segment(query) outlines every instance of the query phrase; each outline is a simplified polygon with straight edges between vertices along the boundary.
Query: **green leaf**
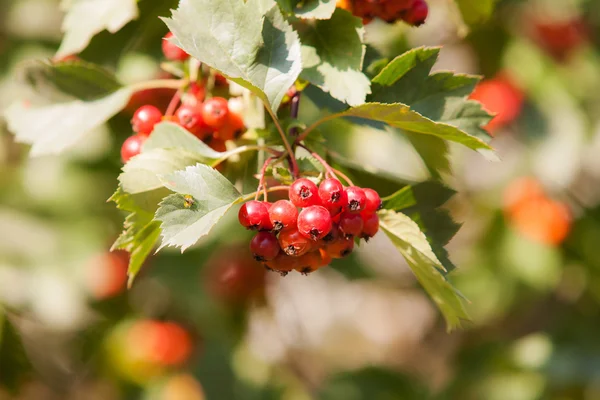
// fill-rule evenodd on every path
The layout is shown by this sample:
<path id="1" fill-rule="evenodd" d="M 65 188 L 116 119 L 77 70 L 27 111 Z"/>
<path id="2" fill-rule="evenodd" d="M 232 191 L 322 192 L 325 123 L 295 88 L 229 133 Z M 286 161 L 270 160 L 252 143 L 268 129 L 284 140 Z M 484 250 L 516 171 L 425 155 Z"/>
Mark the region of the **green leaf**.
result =
<path id="1" fill-rule="evenodd" d="M 0 374 L 0 387 L 8 391 L 16 396 L 21 392 L 26 381 L 30 380 L 34 373 L 33 366 L 27 354 L 23 341 L 23 335 L 11 319 L 17 322 L 20 317 L 9 318 L 4 312 L 4 310 L 0 309 L 0 365 L 2 365 L 2 374 Z M 11 398 L 10 394 L 7 398 Z"/>
<path id="2" fill-rule="evenodd" d="M 469 25 L 476 25 L 484 22 L 492 15 L 496 0 L 455 0 L 463 17 L 464 22 Z"/>
<path id="3" fill-rule="evenodd" d="M 482 128 L 491 120 L 491 116 L 484 110 L 478 102 L 466 100 L 481 77 L 447 72 L 438 72 L 430 74 L 432 68 L 437 60 L 440 48 L 417 48 L 409 51 L 395 58 L 373 79 L 372 93 L 368 101 L 384 103 L 401 103 L 410 107 L 412 111 L 434 121 L 454 126 L 470 136 L 474 136 L 488 143 L 491 138 L 487 132 Z"/>
<path id="4" fill-rule="evenodd" d="M 445 278 L 442 273 L 443 267 L 433 252 L 425 236 L 414 221 L 407 216 L 403 214 L 387 210 L 383 210 L 379 212 L 381 228 L 406 260 L 416 277 L 434 302 L 439 307 L 446 320 L 448 331 L 461 326 L 461 319 L 469 319 L 464 307 L 463 300 L 457 291 Z"/>
<path id="5" fill-rule="evenodd" d="M 332 15 L 336 9 L 336 0 L 305 0 L 297 2 L 294 12 L 297 17 L 308 19 L 321 19 L 323 20 L 331 18 Z"/>
<path id="6" fill-rule="evenodd" d="M 351 108 L 345 111 L 325 117 L 328 120 L 337 117 L 357 117 L 386 123 L 391 126 L 410 132 L 428 135 L 432 135 L 438 138 L 455 142 L 462 144 L 474 150 L 491 150 L 490 146 L 479 138 L 472 136 L 456 127 L 445 123 L 436 122 L 416 112 L 411 110 L 409 106 L 399 103 L 386 104 L 382 103 L 366 103 L 357 107 Z"/>
<path id="7" fill-rule="evenodd" d="M 451 168 L 449 158 L 447 142 L 439 138 L 432 136 L 415 134 L 410 132 L 404 132 L 415 149 L 419 154 L 430 173 L 433 178 L 437 179 L 441 179 L 441 173 L 451 173 Z"/>
<path id="8" fill-rule="evenodd" d="M 336 9 L 331 19 L 314 21 L 314 23 L 303 25 L 298 28 L 301 36 L 303 68 L 301 77 L 309 81 L 334 97 L 351 105 L 358 105 L 364 103 L 367 95 L 371 92 L 369 79 L 361 71 L 366 48 L 363 44 L 364 28 L 360 19 L 343 9 Z"/>
<path id="9" fill-rule="evenodd" d="M 188 167 L 184 170 L 162 177 L 163 184 L 168 188 L 177 193 L 168 196 L 161 203 L 155 215 L 155 219 L 162 222 L 161 226 L 163 238 L 161 248 L 168 246 L 180 247 L 182 251 L 193 245 L 202 237 L 208 234 L 212 228 L 227 211 L 232 206 L 243 199 L 237 190 L 227 179 L 214 169 L 201 164 L 192 167 Z"/>
<path id="10" fill-rule="evenodd" d="M 120 235 L 112 246 L 111 250 L 124 250 L 130 253 L 128 272 L 129 281 L 128 284 L 130 287 L 147 257 L 156 245 L 160 235 L 160 224 L 153 220 L 154 214 L 152 209 L 157 207 L 158 200 L 156 195 L 162 196 L 165 191 L 161 190 L 146 194 L 137 196 L 125 193 L 123 189 L 119 186 L 117 190 L 109 200 L 115 202 L 119 209 L 130 213 L 126 218 L 124 224 L 124 230 Z"/>
<path id="11" fill-rule="evenodd" d="M 104 97 L 120 89 L 122 86 L 111 72 L 95 64 L 82 61 L 77 61 L 57 63 L 53 63 L 37 60 L 30 62 L 24 64 L 23 72 L 28 83 L 42 94 L 50 90 L 59 92 L 85 101 L 89 101 Z"/>
<path id="12" fill-rule="evenodd" d="M 143 152 L 159 149 L 180 149 L 196 155 L 208 164 L 227 156 L 230 152 L 220 152 L 216 151 L 211 148 L 201 140 L 179 125 L 171 122 L 161 122 L 155 126 L 153 132 L 143 145 Z"/>
<path id="13" fill-rule="evenodd" d="M 7 121 L 9 129 L 15 134 L 16 141 L 32 145 L 30 155 L 35 156 L 58 153 L 67 149 L 81 140 L 94 129 L 101 125 L 124 108 L 130 97 L 132 91 L 128 88 L 123 88 L 110 95 L 96 100 L 87 102 L 79 100 L 70 102 L 38 107 L 28 106 L 22 102 L 16 102 L 9 106 L 4 115 Z"/>
<path id="14" fill-rule="evenodd" d="M 114 34 L 130 21 L 138 17 L 137 0 L 63 0 L 61 7 L 66 11 L 66 15 L 62 25 L 62 29 L 65 33 L 59 49 L 55 57 L 59 58 L 78 53 L 86 48 L 93 36 L 105 29 Z"/>
<path id="15" fill-rule="evenodd" d="M 277 110 L 285 94 L 299 76 L 302 67 L 298 35 L 284 19 L 276 3 L 271 0 L 191 0 L 179 3 L 179 8 L 173 11 L 172 18 L 165 18 L 164 21 L 175 36 L 171 41 L 199 60 L 222 73 L 234 81 L 250 90 L 260 97 L 270 109 Z"/>
<path id="16" fill-rule="evenodd" d="M 134 194 L 154 190 L 163 186 L 159 176 L 166 175 L 181 170 L 188 166 L 191 166 L 203 161 L 197 154 L 180 149 L 169 149 L 160 148 L 149 151 L 146 151 L 134 157 L 125 164 L 122 172 L 119 177 L 119 181 L 126 193 Z"/>

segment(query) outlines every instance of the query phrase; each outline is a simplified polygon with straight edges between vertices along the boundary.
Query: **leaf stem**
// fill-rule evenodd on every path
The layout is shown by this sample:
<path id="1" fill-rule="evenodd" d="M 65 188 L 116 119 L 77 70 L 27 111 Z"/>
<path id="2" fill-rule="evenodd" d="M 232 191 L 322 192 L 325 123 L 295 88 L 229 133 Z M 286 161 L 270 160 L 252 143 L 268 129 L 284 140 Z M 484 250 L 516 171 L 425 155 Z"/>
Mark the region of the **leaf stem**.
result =
<path id="1" fill-rule="evenodd" d="M 289 186 L 285 185 L 281 185 L 283 186 L 274 186 L 267 189 L 268 194 L 269 193 L 277 191 L 289 191 Z M 245 202 L 246 201 L 251 200 L 256 196 L 256 192 L 253 192 L 248 194 L 241 197 L 241 201 Z"/>
<path id="2" fill-rule="evenodd" d="M 308 127 L 296 138 L 295 143 L 299 143 L 304 140 L 305 140 L 308 135 L 316 128 L 323 123 L 338 117 L 338 114 L 332 114 L 327 116 L 320 119 L 312 124 Z"/>
<path id="3" fill-rule="evenodd" d="M 349 177 L 340 171 L 332 168 L 332 169 L 336 174 L 344 179 L 349 186 L 355 186 L 352 181 L 348 178 Z"/>
<path id="4" fill-rule="evenodd" d="M 312 156 L 323 165 L 326 170 L 327 174 L 331 177 L 337 178 L 338 175 L 342 177 L 350 186 L 354 186 L 351 180 L 344 174 L 338 170 L 333 168 L 317 153 L 312 151 L 307 147 L 305 145 L 299 144 L 299 146 L 309 151 Z"/>
<path id="5" fill-rule="evenodd" d="M 138 91 L 150 89 L 165 88 L 176 89 L 180 89 L 188 83 L 186 79 L 161 79 L 159 80 L 154 80 L 146 81 L 130 85 L 130 88 L 134 91 Z"/>
<path id="6" fill-rule="evenodd" d="M 266 146 L 254 145 L 243 145 L 245 146 L 240 146 L 230 151 L 224 156 L 215 161 L 211 166 L 214 167 L 225 161 L 230 157 L 234 155 L 239 154 L 250 151 L 265 151 L 270 153 L 276 156 L 281 156 L 281 153 L 271 148 Z"/>
<path id="7" fill-rule="evenodd" d="M 255 200 L 258 200 L 259 195 L 261 188 L 263 189 L 264 193 L 264 201 L 267 201 L 267 193 L 265 181 L 265 174 L 268 167 L 271 162 L 277 158 L 278 157 L 270 157 L 265 160 L 265 161 L 260 171 L 259 185 L 258 186 L 255 197 Z"/>
<path id="8" fill-rule="evenodd" d="M 287 139 L 285 134 L 277 117 L 273 111 L 270 107 L 266 106 L 268 112 L 273 120 L 276 127 L 282 139 L 285 148 L 289 156 L 289 161 L 293 176 L 297 179 L 299 171 L 298 167 L 292 147 Z"/>
<path id="9" fill-rule="evenodd" d="M 294 95 L 291 100 L 291 107 L 290 114 L 291 118 L 296 119 L 298 118 L 300 100 L 301 92 L 297 91 Z M 298 135 L 298 127 L 293 127 L 290 131 L 290 135 L 294 137 Z"/>
<path id="10" fill-rule="evenodd" d="M 166 117 L 170 117 L 174 114 L 175 110 L 181 99 L 182 91 L 182 89 L 179 89 L 175 94 L 171 100 L 166 110 L 165 115 Z"/>

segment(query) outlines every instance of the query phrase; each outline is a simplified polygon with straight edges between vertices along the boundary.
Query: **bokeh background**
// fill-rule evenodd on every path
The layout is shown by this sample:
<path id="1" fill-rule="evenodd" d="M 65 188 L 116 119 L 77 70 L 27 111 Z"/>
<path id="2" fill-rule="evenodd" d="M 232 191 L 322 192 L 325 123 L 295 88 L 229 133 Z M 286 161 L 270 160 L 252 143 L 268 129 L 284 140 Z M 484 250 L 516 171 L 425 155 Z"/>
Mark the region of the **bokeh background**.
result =
<path id="1" fill-rule="evenodd" d="M 499 116 L 488 127 L 502 162 L 492 164 L 473 151 L 451 148 L 452 175 L 443 180 L 458 192 L 445 206 L 463 228 L 447 247 L 458 268 L 450 278 L 470 301 L 467 307 L 473 320 L 448 335 L 441 317 L 387 239 L 377 236 L 348 259 L 306 277 L 297 274 L 282 278 L 248 262 L 248 236 L 233 218 L 220 224 L 214 235 L 183 255 L 173 251 L 151 257 L 130 291 L 125 289 L 127 255 L 107 251 L 121 229 L 123 216 L 108 202 L 120 170 L 119 147 L 130 132 L 127 122 L 138 104 L 168 102 L 171 92 L 139 92 L 125 111 L 73 150 L 60 156 L 28 158 L 26 147 L 16 143 L 0 118 L 0 400 L 9 399 L 243 399 L 336 400 L 373 399 L 600 400 L 600 2 L 593 0 L 499 0 L 493 19 L 467 33 L 449 0 L 430 0 L 430 20 L 419 29 L 373 21 L 367 28 L 367 39 L 380 54 L 390 56 L 420 45 L 444 45 L 436 69 L 485 75 L 474 97 Z M 58 0 L 3 0 L 0 4 L 0 110 L 34 93 L 19 76 L 19 66 L 30 59 L 52 58 L 60 42 L 62 15 Z M 113 68 L 125 84 L 160 76 L 160 41 L 167 29 L 155 16 L 167 14 L 175 1 L 141 0 L 140 17 L 116 34 L 100 33 L 80 57 Z M 363 127 L 350 131 L 344 128 L 327 134 L 333 147 L 351 158 L 386 172 L 386 178 L 401 183 L 427 181 L 429 170 L 408 143 L 375 128 Z"/>

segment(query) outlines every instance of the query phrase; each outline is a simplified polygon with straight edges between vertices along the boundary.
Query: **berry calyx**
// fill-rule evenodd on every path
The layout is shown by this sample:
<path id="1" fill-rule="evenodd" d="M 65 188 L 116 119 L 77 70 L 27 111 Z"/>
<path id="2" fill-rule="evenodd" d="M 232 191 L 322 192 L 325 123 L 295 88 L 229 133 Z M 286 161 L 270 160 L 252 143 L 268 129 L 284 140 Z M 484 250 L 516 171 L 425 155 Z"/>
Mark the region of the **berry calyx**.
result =
<path id="1" fill-rule="evenodd" d="M 348 198 L 343 186 L 339 180 L 331 178 L 327 178 L 320 185 L 318 189 L 318 193 L 322 204 L 326 209 L 331 210 L 335 210 L 347 206 L 348 202 Z"/>
<path id="2" fill-rule="evenodd" d="M 347 208 L 348 211 L 354 213 L 359 213 L 365 209 L 367 199 L 365 192 L 360 187 L 352 186 L 345 189 L 346 194 L 348 203 Z"/>
<path id="3" fill-rule="evenodd" d="M 126 139 L 123 143 L 121 149 L 121 158 L 123 163 L 127 163 L 131 158 L 137 155 L 141 152 L 143 144 L 147 138 L 147 137 L 140 134 L 136 134 L 138 135 L 133 135 Z"/>
<path id="4" fill-rule="evenodd" d="M 294 257 L 298 257 L 306 253 L 311 250 L 313 245 L 309 239 L 300 233 L 298 229 L 291 229 L 280 232 L 278 239 L 280 247 L 284 251 L 286 255 Z"/>
<path id="5" fill-rule="evenodd" d="M 251 230 L 271 230 L 272 226 L 269 218 L 269 214 L 266 206 L 262 202 L 253 200 L 243 204 L 238 213 L 238 218 L 241 225 Z"/>
<path id="6" fill-rule="evenodd" d="M 327 235 L 332 230 L 332 223 L 331 216 L 328 210 L 321 206 L 310 206 L 303 209 L 298 216 L 297 224 L 299 232 L 306 237 L 314 241 L 321 239 Z"/>
<path id="7" fill-rule="evenodd" d="M 179 124 L 180 125 L 194 135 L 201 139 L 206 138 L 212 131 L 203 119 L 200 107 L 189 104 L 184 104 L 176 111 L 175 116 Z"/>
<path id="8" fill-rule="evenodd" d="M 295 226 L 297 221 L 298 215 L 298 211 L 296 207 L 289 201 L 285 200 L 280 200 L 275 202 L 269 210 L 269 214 L 270 220 L 273 225 L 273 231 L 278 232 L 283 229 L 286 229 Z"/>
<path id="9" fill-rule="evenodd" d="M 162 51 L 166 59 L 173 61 L 185 61 L 190 57 L 189 54 L 182 49 L 178 47 L 170 41 L 168 40 L 174 36 L 172 32 L 170 32 L 163 38 L 162 45 Z"/>
<path id="10" fill-rule="evenodd" d="M 379 195 L 375 190 L 368 188 L 363 188 L 363 191 L 366 197 L 366 203 L 363 211 L 366 213 L 372 213 L 377 211 L 382 208 L 382 201 Z"/>
<path id="11" fill-rule="evenodd" d="M 275 235 L 269 232 L 263 231 L 257 233 L 252 240 L 250 244 L 250 249 L 252 253 L 255 260 L 262 262 L 272 260 L 279 254 L 280 250 L 279 242 Z"/>
<path id="12" fill-rule="evenodd" d="M 343 233 L 345 237 L 350 238 L 354 236 L 359 236 L 363 231 L 363 227 L 364 223 L 361 215 L 348 212 L 344 212 L 340 217 L 339 226 L 339 230 Z"/>
<path id="13" fill-rule="evenodd" d="M 160 110 L 156 107 L 151 105 L 144 105 L 136 110 L 131 121 L 133 131 L 139 134 L 147 136 L 151 133 L 154 127 L 157 123 L 161 122 L 163 115 Z"/>
<path id="14" fill-rule="evenodd" d="M 379 218 L 376 213 L 362 213 L 361 216 L 363 220 L 363 227 L 361 235 L 361 238 L 367 240 L 374 236 L 378 232 L 379 228 Z"/>
<path id="15" fill-rule="evenodd" d="M 429 10 L 427 3 L 423 0 L 414 0 L 413 5 L 402 14 L 402 19 L 409 24 L 417 27 L 425 23 Z"/>
<path id="16" fill-rule="evenodd" d="M 291 202 L 297 207 L 307 207 L 316 205 L 320 205 L 319 189 L 317 187 L 315 183 L 305 178 L 301 178 L 292 183 L 289 190 L 289 197 Z"/>
<path id="17" fill-rule="evenodd" d="M 206 101 L 205 101 L 202 107 L 202 116 L 204 121 L 207 125 L 215 130 L 221 128 L 226 122 L 228 118 L 229 113 L 228 102 L 225 98 L 219 97 L 214 97 Z"/>

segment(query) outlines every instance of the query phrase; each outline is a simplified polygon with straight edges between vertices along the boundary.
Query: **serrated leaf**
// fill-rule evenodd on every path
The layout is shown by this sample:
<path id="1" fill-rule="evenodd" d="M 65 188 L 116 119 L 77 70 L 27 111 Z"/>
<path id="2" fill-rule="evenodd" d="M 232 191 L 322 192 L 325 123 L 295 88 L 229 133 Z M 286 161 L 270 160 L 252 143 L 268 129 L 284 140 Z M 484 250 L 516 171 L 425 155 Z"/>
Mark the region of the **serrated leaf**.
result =
<path id="1" fill-rule="evenodd" d="M 124 250 L 130 253 L 128 272 L 129 281 L 128 284 L 130 286 L 141 268 L 144 262 L 158 241 L 160 234 L 160 224 L 153 220 L 154 215 L 152 209 L 157 207 L 156 194 L 161 195 L 163 190 L 135 196 L 124 192 L 120 185 L 117 190 L 109 200 L 115 202 L 119 209 L 130 213 L 126 218 L 124 224 L 124 230 L 120 235 L 112 246 L 111 250 Z"/>
<path id="2" fill-rule="evenodd" d="M 67 13 L 63 22 L 62 29 L 65 33 L 59 49 L 55 57 L 59 58 L 78 53 L 86 48 L 93 36 L 105 29 L 114 34 L 130 21 L 138 17 L 137 0 L 71 0 L 67 1 L 63 0 L 62 7 Z"/>
<path id="3" fill-rule="evenodd" d="M 180 247 L 182 251 L 193 245 L 202 237 L 206 235 L 231 206 L 242 199 L 241 195 L 237 190 L 227 179 L 214 169 L 201 164 L 192 167 L 188 167 L 184 170 L 162 177 L 163 184 L 168 188 L 177 193 L 168 196 L 161 203 L 155 215 L 155 219 L 161 222 L 163 240 L 160 248 L 167 246 Z"/>
<path id="4" fill-rule="evenodd" d="M 486 21 L 492 14 L 496 0 L 455 0 L 459 8 L 464 22 L 469 25 L 476 25 Z"/>
<path id="5" fill-rule="evenodd" d="M 67 149 L 81 140 L 94 129 L 101 125 L 124 108 L 130 97 L 132 91 L 128 88 L 123 88 L 110 95 L 96 100 L 87 102 L 79 100 L 39 107 L 28 106 L 22 102 L 14 102 L 4 113 L 10 131 L 14 133 L 16 142 L 32 144 L 30 156 L 36 156 L 48 154 L 55 154 Z"/>
<path id="6" fill-rule="evenodd" d="M 95 64 L 82 61 L 74 61 L 57 63 L 53 63 L 37 60 L 24 64 L 23 73 L 27 82 L 34 88 L 43 94 L 50 90 L 59 92 L 85 101 L 89 101 L 104 97 L 120 89 L 122 86 L 111 72 Z"/>
<path id="7" fill-rule="evenodd" d="M 207 164 L 211 162 L 225 157 L 232 152 L 219 152 L 214 150 L 201 140 L 177 124 L 170 122 L 161 122 L 155 126 L 153 132 L 143 145 L 143 152 L 158 149 L 180 149 L 195 154 L 200 158 L 204 159 Z"/>
<path id="8" fill-rule="evenodd" d="M 456 127 L 469 135 L 479 138 L 487 143 L 491 138 L 483 128 L 491 119 L 490 115 L 484 111 L 478 102 L 466 100 L 481 77 L 447 72 L 438 72 L 430 74 L 439 54 L 439 48 L 417 48 L 409 51 L 395 58 L 373 79 L 372 93 L 368 101 L 386 103 L 401 103 L 407 105 L 414 111 L 434 121 L 451 125 Z"/>
<path id="9" fill-rule="evenodd" d="M 202 62 L 219 71 L 237 83 L 249 89 L 263 100 L 270 109 L 277 110 L 285 94 L 300 74 L 302 67 L 298 35 L 284 19 L 276 3 L 271 0 L 190 0 L 181 2 L 170 18 L 165 18 L 164 21 L 175 36 L 171 41 Z"/>
<path id="10" fill-rule="evenodd" d="M 450 173 L 451 169 L 448 151 L 448 144 L 443 140 L 433 136 L 416 134 L 409 132 L 405 132 L 405 134 L 414 148 L 420 156 L 428 170 L 433 178 L 437 179 L 441 179 L 441 173 Z"/>
<path id="11" fill-rule="evenodd" d="M 463 304 L 463 300 L 457 291 L 445 278 L 440 271 L 443 267 L 433 252 L 425 236 L 420 230 L 417 224 L 406 215 L 392 211 L 383 210 L 379 212 L 381 228 L 406 260 L 420 283 L 443 314 L 449 331 L 461 326 L 461 320 L 469 319 Z"/>
<path id="12" fill-rule="evenodd" d="M 180 149 L 169 149 L 159 148 L 150 151 L 146 151 L 134 157 L 125 164 L 122 172 L 119 177 L 119 181 L 125 192 L 132 194 L 144 192 L 157 189 L 163 186 L 159 176 L 166 175 L 183 169 L 188 166 L 194 165 L 203 160 L 197 154 Z"/>
<path id="13" fill-rule="evenodd" d="M 391 126 L 410 132 L 421 134 L 432 135 L 441 139 L 457 142 L 475 150 L 491 150 L 490 146 L 479 138 L 472 136 L 449 124 L 436 122 L 416 112 L 411 110 L 409 106 L 399 103 L 386 104 L 382 103 L 367 103 L 330 116 L 325 119 L 331 119 L 337 117 L 357 117 L 386 123 Z"/>
<path id="14" fill-rule="evenodd" d="M 303 69 L 301 77 L 309 81 L 334 97 L 351 105 L 358 105 L 364 103 L 367 95 L 371 92 L 369 79 L 361 71 L 366 47 L 363 44 L 364 28 L 360 20 L 347 11 L 337 8 L 329 20 L 319 20 L 311 24 L 303 25 L 300 31 L 302 46 Z"/>

